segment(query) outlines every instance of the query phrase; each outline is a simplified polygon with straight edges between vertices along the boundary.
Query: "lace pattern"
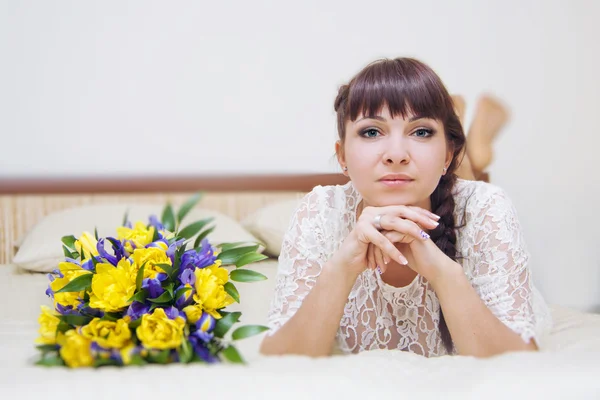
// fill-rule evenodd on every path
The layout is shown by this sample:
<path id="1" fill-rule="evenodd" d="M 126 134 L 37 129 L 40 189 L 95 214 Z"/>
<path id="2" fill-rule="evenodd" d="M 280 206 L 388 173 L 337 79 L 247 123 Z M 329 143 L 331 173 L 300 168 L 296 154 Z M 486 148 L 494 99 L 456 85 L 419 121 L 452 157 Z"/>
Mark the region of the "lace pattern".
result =
<path id="1" fill-rule="evenodd" d="M 532 284 L 527 251 L 516 211 L 510 200 L 502 189 L 487 183 L 459 179 L 453 190 L 457 226 L 465 225 L 457 231 L 457 248 L 458 260 L 471 284 L 484 302 L 497 318 L 522 337 L 526 342 L 541 335 L 550 326 L 550 314 L 544 300 Z M 428 357 L 446 354 L 438 328 L 440 304 L 435 293 L 426 280 L 418 275 L 408 286 L 397 288 L 386 284 L 376 272 L 367 270 L 360 275 L 349 294 L 336 338 L 338 349 L 346 353 L 377 349 L 393 349 L 408 351 Z M 283 241 L 274 296 L 269 313 L 269 323 L 272 334 L 298 311 L 304 298 L 314 286 L 322 268 L 353 228 L 356 221 L 356 209 L 362 198 L 350 182 L 342 186 L 318 186 L 304 197 L 290 222 L 290 226 Z"/>

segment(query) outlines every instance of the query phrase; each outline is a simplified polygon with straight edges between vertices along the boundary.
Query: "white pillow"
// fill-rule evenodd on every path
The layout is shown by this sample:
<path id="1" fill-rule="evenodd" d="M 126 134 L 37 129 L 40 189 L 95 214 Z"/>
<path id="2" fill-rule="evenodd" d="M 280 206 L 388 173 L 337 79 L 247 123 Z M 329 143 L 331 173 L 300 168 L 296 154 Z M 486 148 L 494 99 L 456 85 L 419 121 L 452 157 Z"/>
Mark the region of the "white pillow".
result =
<path id="1" fill-rule="evenodd" d="M 155 215 L 160 219 L 164 205 L 142 204 L 129 205 L 125 204 L 104 204 L 102 205 L 91 205 L 72 208 L 49 214 L 36 224 L 21 241 L 21 245 L 12 262 L 20 268 L 31 271 L 44 272 L 52 272 L 64 258 L 61 240 L 62 236 L 71 235 L 78 237 L 85 231 L 93 233 L 96 226 L 100 237 L 111 236 L 116 237 L 116 227 L 121 226 L 126 210 L 130 221 L 134 223 L 139 220 L 148 223 L 149 215 Z M 183 227 L 192 222 L 202 219 L 213 217 L 213 222 L 209 225 L 216 225 L 215 230 L 209 234 L 208 238 L 213 245 L 224 242 L 260 242 L 257 238 L 243 228 L 241 224 L 229 217 L 216 211 L 199 208 L 191 210 L 181 223 Z M 261 247 L 259 251 L 265 250 Z"/>
<path id="2" fill-rule="evenodd" d="M 261 240 L 266 245 L 265 254 L 274 257 L 278 257 L 281 251 L 281 247 L 284 235 L 289 228 L 291 218 L 298 207 L 300 203 L 300 199 L 295 199 L 274 203 L 263 207 L 242 220 L 242 225 L 250 232 Z"/>

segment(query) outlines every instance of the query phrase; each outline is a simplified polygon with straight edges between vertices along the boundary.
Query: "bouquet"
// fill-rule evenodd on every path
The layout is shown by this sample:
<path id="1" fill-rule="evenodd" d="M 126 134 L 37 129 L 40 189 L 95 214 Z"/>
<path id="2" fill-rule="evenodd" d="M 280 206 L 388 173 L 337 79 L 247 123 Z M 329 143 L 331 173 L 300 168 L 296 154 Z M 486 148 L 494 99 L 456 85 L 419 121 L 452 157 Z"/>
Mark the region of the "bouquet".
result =
<path id="1" fill-rule="evenodd" d="M 229 341 L 224 336 L 240 319 L 241 312 L 227 312 L 225 307 L 240 301 L 238 291 L 231 281 L 250 282 L 267 279 L 264 275 L 243 267 L 267 257 L 257 252 L 258 243 L 224 243 L 214 246 L 206 238 L 215 227 L 210 225 L 212 218 L 197 221 L 182 228 L 179 224 L 199 200 L 201 194 L 196 194 L 182 205 L 176 215 L 170 203 L 164 208 L 161 220 L 150 215 L 148 224 L 139 221 L 132 225 L 126 214 L 122 226 L 117 228 L 115 237 L 100 238 L 86 231 L 78 238 L 71 235 L 62 238 L 65 259 L 49 277 L 50 282 L 46 294 L 53 300 L 54 310 L 44 306 L 39 318 L 40 336 L 36 341 L 41 354 L 38 365 L 62 365 L 77 367 L 112 365 L 116 366 L 196 362 L 213 363 L 223 361 L 244 362 L 232 342 L 265 331 L 267 327 L 256 325 L 241 326 L 234 330 Z M 236 265 L 227 270 L 223 265 Z"/>

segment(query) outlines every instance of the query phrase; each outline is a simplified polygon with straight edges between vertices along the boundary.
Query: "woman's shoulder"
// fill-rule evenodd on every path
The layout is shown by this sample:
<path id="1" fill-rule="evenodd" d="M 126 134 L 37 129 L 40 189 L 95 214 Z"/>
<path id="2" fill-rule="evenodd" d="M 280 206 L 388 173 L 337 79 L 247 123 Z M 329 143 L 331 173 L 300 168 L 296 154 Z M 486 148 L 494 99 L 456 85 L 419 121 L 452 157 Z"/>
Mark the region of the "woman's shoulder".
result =
<path id="1" fill-rule="evenodd" d="M 480 210 L 485 210 L 495 206 L 500 206 L 504 207 L 512 205 L 509 197 L 505 190 L 498 186 L 487 182 L 458 179 L 453 189 L 453 194 L 455 201 L 456 209 L 467 209 L 467 211 Z"/>
<path id="2" fill-rule="evenodd" d="M 329 185 L 323 186 L 319 185 L 314 187 L 310 192 L 306 194 L 301 202 L 305 204 L 311 204 L 316 208 L 323 210 L 329 209 L 342 210 L 351 210 L 360 200 L 360 196 L 353 186 L 351 180 L 347 183 L 342 185 Z"/>

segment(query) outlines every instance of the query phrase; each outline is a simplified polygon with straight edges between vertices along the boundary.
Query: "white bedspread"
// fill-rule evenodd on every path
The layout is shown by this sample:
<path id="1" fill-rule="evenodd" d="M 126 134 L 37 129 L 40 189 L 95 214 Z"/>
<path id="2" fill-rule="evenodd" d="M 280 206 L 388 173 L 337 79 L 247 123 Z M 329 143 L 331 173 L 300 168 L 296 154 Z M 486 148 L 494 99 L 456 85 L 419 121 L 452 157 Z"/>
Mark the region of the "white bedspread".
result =
<path id="1" fill-rule="evenodd" d="M 556 325 L 541 353 L 513 353 L 486 359 L 459 356 L 428 359 L 414 354 L 391 351 L 373 351 L 351 356 L 337 356 L 319 359 L 293 356 L 277 357 L 259 357 L 256 351 L 260 338 L 256 337 L 240 342 L 239 348 L 250 362 L 245 366 L 221 365 L 162 366 L 71 370 L 60 368 L 45 368 L 32 365 L 36 352 L 32 341 L 36 338 L 39 305 L 47 303 L 44 293 L 47 281 L 43 275 L 15 275 L 12 266 L 0 266 L 0 399 L 38 398 L 43 399 L 122 399 L 126 398 L 171 399 L 206 398 L 267 399 L 326 398 L 340 400 L 350 398 L 368 399 L 382 397 L 397 399 L 441 398 L 448 399 L 549 399 L 600 398 L 600 316 L 580 313 L 562 307 L 552 307 Z M 250 297 L 247 288 L 240 286 L 240 295 Z M 260 304 L 254 312 L 261 313 L 266 304 Z M 255 323 L 256 313 L 244 322 Z M 265 285 L 260 291 L 269 290 Z"/>

